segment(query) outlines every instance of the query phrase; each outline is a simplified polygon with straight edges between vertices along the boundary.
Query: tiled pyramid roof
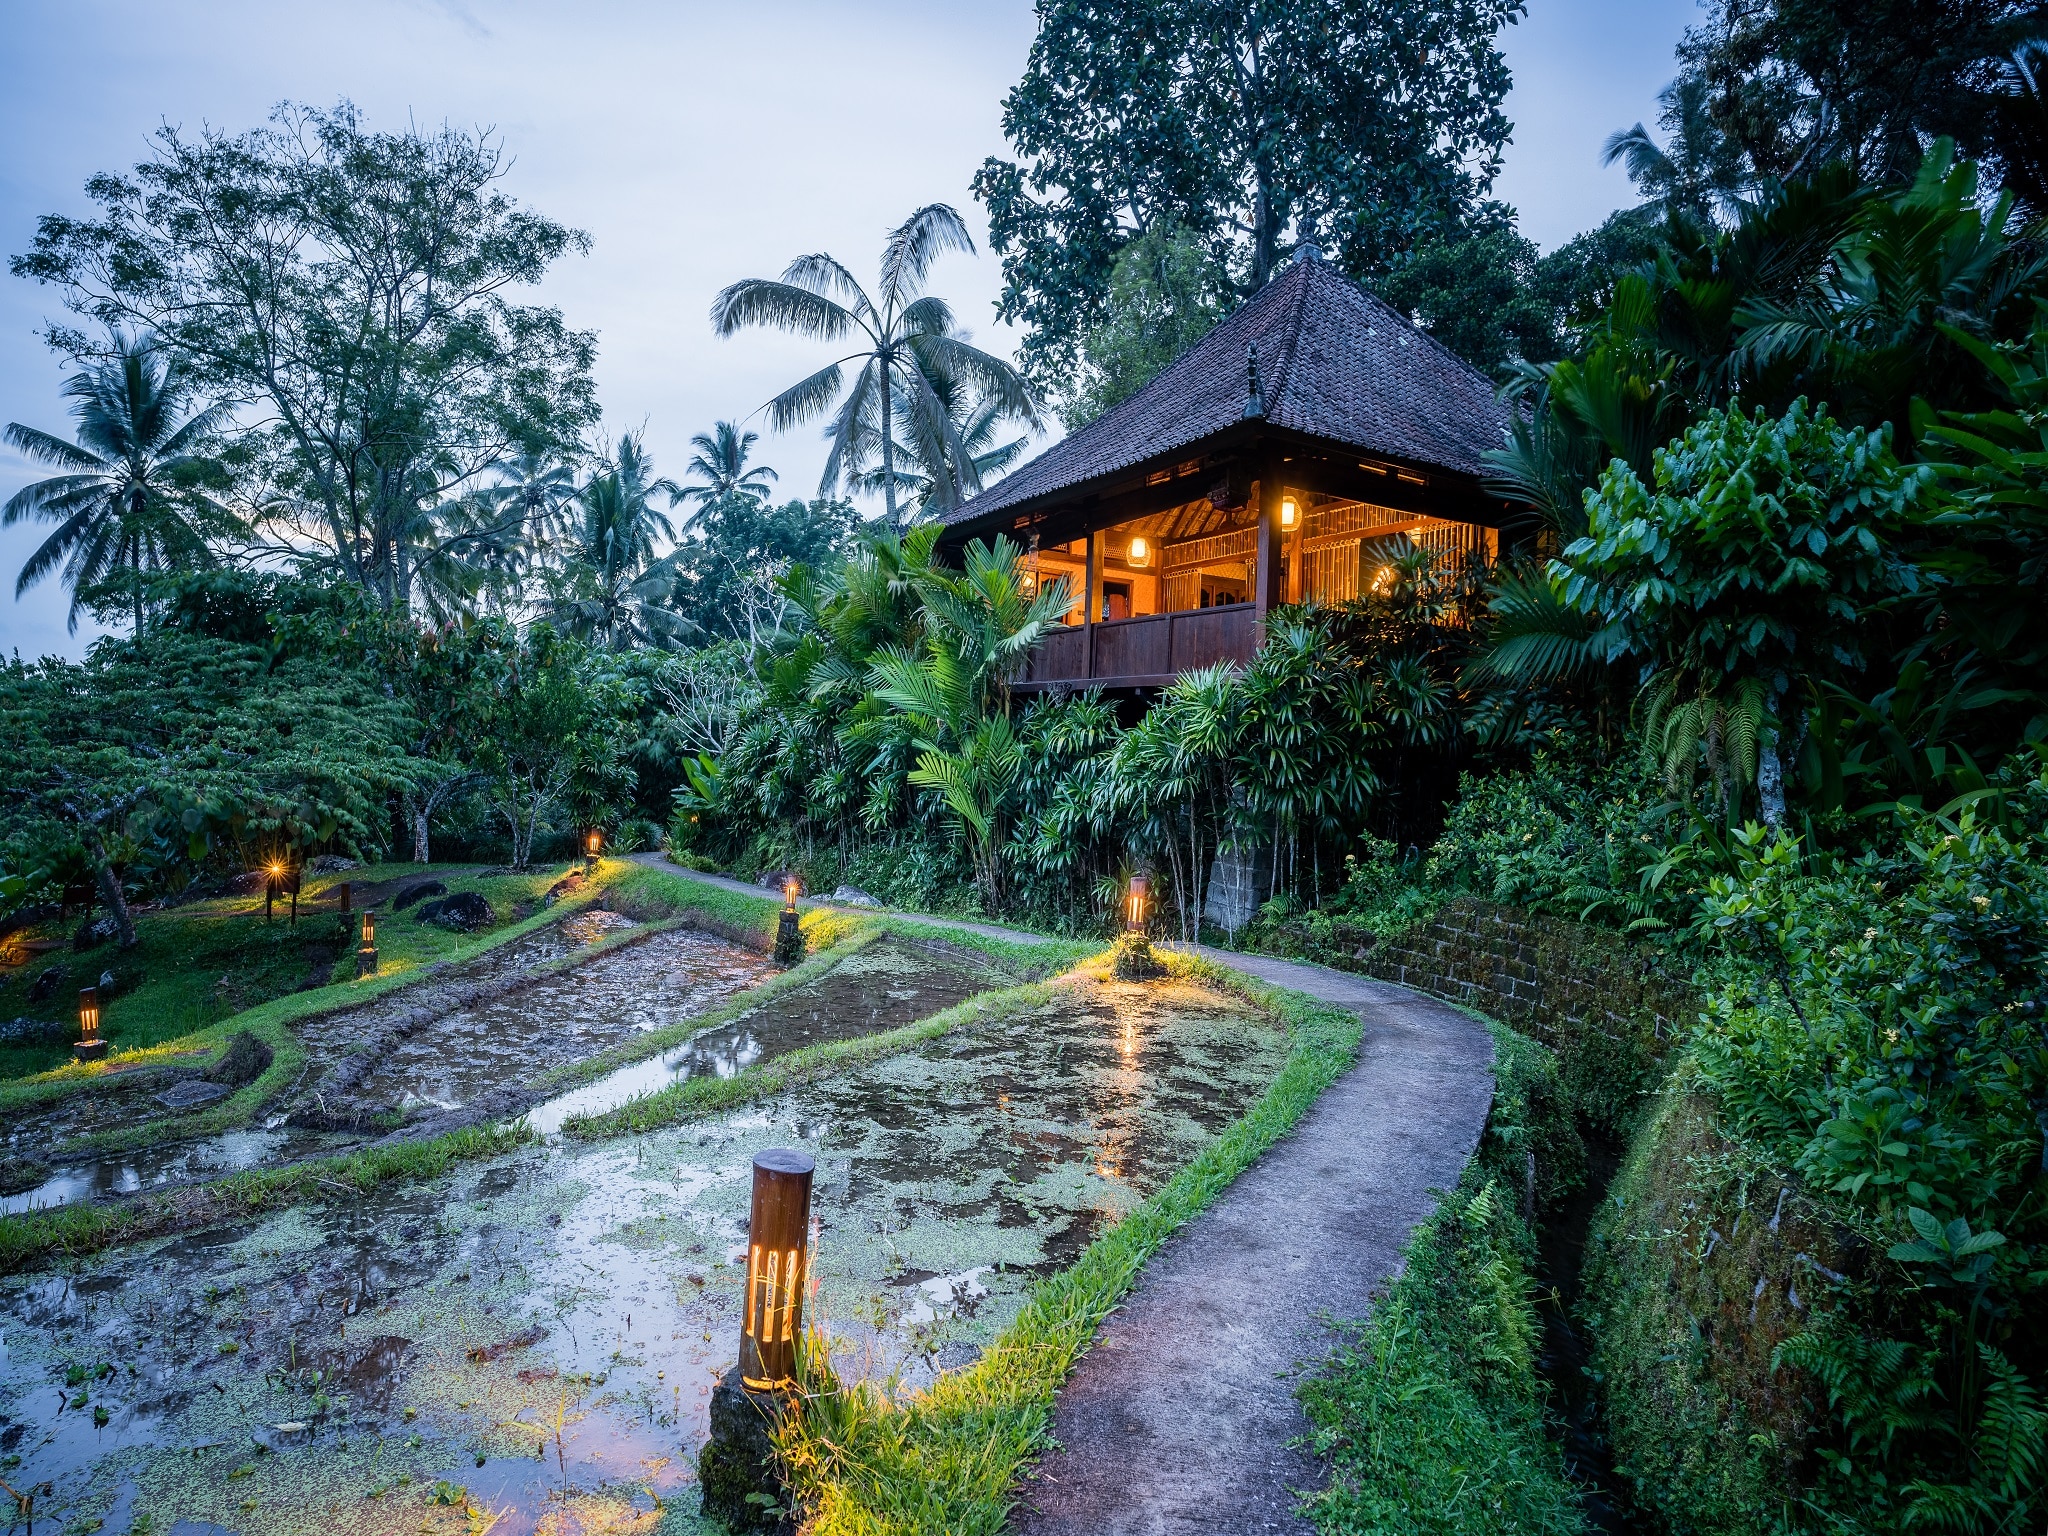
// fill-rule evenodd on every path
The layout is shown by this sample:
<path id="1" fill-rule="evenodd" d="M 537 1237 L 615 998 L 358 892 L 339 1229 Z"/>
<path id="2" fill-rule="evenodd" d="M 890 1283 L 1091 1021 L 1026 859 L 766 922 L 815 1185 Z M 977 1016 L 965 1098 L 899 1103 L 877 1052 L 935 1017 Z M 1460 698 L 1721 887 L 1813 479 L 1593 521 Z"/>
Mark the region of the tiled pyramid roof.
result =
<path id="1" fill-rule="evenodd" d="M 1328 264 L 1313 257 L 1296 260 L 1147 386 L 947 515 L 946 523 L 966 522 L 1136 465 L 1241 423 L 1247 400 L 1247 348 L 1255 345 L 1266 422 L 1414 464 L 1478 475 L 1481 451 L 1499 445 L 1508 415 L 1485 376 Z"/>

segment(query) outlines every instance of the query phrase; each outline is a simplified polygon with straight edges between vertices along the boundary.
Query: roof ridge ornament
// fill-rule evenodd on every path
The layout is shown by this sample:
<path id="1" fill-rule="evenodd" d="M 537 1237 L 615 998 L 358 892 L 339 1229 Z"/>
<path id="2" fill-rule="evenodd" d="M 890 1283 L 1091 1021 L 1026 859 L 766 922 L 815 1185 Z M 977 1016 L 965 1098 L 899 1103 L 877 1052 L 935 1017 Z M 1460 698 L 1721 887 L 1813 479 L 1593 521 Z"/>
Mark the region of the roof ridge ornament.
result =
<path id="1" fill-rule="evenodd" d="M 1242 414 L 1244 419 L 1256 419 L 1265 417 L 1266 410 L 1261 391 L 1256 343 L 1247 343 L 1247 369 L 1248 397 Z"/>
<path id="2" fill-rule="evenodd" d="M 1320 263 L 1324 258 L 1318 242 L 1318 231 L 1317 220 L 1312 216 L 1302 219 L 1298 233 L 1298 241 L 1294 257 L 1295 264 Z"/>

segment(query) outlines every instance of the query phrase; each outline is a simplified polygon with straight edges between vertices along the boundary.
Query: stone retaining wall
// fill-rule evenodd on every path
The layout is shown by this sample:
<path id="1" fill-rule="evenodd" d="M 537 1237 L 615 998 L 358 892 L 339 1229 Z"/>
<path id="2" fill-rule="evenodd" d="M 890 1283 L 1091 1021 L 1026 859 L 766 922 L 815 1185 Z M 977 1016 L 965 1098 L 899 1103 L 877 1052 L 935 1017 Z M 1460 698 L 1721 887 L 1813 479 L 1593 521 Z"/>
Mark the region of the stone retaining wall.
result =
<path id="1" fill-rule="evenodd" d="M 1696 994 L 1685 974 L 1673 975 L 1653 949 L 1612 932 L 1470 898 L 1458 898 L 1425 923 L 1359 947 L 1350 968 L 1488 1013 L 1557 1050 L 1561 1069 L 1589 1113 L 1619 1129 L 1659 1079 L 1671 1043 L 1685 1033 L 1698 1010 Z"/>

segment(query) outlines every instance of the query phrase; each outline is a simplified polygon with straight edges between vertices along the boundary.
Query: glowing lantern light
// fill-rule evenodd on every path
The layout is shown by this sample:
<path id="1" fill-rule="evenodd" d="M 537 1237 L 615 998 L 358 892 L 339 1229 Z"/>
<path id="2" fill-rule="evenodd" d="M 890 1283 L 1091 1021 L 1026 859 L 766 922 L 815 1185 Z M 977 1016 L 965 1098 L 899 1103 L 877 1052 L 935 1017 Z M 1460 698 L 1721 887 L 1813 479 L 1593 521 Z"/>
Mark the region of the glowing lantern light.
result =
<path id="1" fill-rule="evenodd" d="M 1282 498 L 1280 512 L 1280 522 L 1283 529 L 1295 528 L 1299 515 L 1298 503 L 1294 497 L 1288 496 Z"/>
<path id="2" fill-rule="evenodd" d="M 739 1367 L 744 1386 L 753 1390 L 781 1389 L 794 1385 L 797 1341 L 802 1334 L 804 1293 L 808 1275 L 810 1203 L 815 1164 L 811 1155 L 798 1151 L 773 1148 L 754 1157 L 748 1258 Z"/>
<path id="3" fill-rule="evenodd" d="M 1127 902 L 1127 931 L 1138 933 L 1144 930 L 1147 913 L 1149 894 L 1149 878 L 1143 874 L 1134 874 L 1130 881 Z"/>
<path id="4" fill-rule="evenodd" d="M 594 828 L 588 835 L 586 847 L 586 871 L 594 873 L 599 862 L 602 845 L 602 832 Z"/>
<path id="5" fill-rule="evenodd" d="M 82 988 L 79 995 L 79 1011 L 81 1038 L 74 1047 L 74 1058 L 82 1062 L 104 1059 L 108 1050 L 108 1042 L 99 1036 L 101 1017 L 101 1005 L 98 987 Z"/>
<path id="6" fill-rule="evenodd" d="M 357 965 L 356 972 L 358 979 L 376 973 L 379 968 L 379 958 L 375 943 L 375 913 L 373 909 L 367 909 L 362 913 L 361 936 L 357 953 Z"/>
<path id="7" fill-rule="evenodd" d="M 783 883 L 784 905 L 780 914 L 772 956 L 778 964 L 793 965 L 805 958 L 806 942 L 800 926 L 797 903 L 801 888 L 797 875 L 785 875 Z"/>
<path id="8" fill-rule="evenodd" d="M 1133 536 L 1129 543 L 1127 557 L 1128 562 L 1131 566 L 1141 568 L 1148 565 L 1151 551 L 1147 540 L 1141 536 Z"/>

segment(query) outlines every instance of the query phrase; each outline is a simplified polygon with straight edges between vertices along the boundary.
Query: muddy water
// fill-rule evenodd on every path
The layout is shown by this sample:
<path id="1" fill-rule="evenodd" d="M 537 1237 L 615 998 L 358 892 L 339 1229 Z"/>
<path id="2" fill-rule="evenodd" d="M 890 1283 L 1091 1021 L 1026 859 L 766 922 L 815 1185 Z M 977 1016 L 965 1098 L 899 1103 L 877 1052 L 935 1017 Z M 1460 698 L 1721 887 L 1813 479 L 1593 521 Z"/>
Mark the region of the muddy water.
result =
<path id="1" fill-rule="evenodd" d="M 703 1012 L 774 973 L 775 967 L 758 955 L 710 935 L 686 929 L 659 933 L 570 969 L 545 975 L 511 992 L 447 1014 L 382 1048 L 380 1064 L 353 1089 L 355 1096 L 403 1113 L 425 1108 L 456 1109 L 484 1093 L 531 1078 L 548 1069 L 585 1058 L 644 1031 L 665 1027 Z M 362 1036 L 346 1029 L 323 1028 L 319 1040 L 330 1056 Z"/>
<path id="2" fill-rule="evenodd" d="M 596 1146 L 547 1145 L 425 1185 L 103 1256 L 69 1274 L 0 1281 L 0 1461 L 13 1488 L 39 1488 L 37 1514 L 57 1526 L 94 1519 L 119 1536 L 146 1510 L 159 1533 L 187 1520 L 243 1533 L 471 1533 L 495 1516 L 494 1535 L 692 1529 L 690 1475 L 711 1384 L 734 1357 L 750 1157 L 768 1145 L 802 1145 L 817 1154 L 820 1302 L 847 1368 L 918 1375 L 968 1359 L 1017 1311 L 1030 1278 L 1056 1267 L 1180 1166 L 1265 1088 L 1285 1054 L 1277 1030 L 1235 1004 L 1189 988 L 1078 984 L 1026 1016 L 971 1025 L 925 1047 L 708 1123 Z"/>
<path id="3" fill-rule="evenodd" d="M 986 990 L 1014 984 L 1014 979 L 960 951 L 890 938 L 851 955 L 814 981 L 783 991 L 654 1058 L 632 1064 L 536 1107 L 526 1118 L 539 1135 L 554 1135 L 570 1117 L 601 1113 L 642 1095 L 697 1076 L 732 1077 L 752 1065 L 802 1049 L 888 1030 L 936 1014 Z"/>

